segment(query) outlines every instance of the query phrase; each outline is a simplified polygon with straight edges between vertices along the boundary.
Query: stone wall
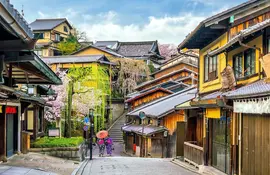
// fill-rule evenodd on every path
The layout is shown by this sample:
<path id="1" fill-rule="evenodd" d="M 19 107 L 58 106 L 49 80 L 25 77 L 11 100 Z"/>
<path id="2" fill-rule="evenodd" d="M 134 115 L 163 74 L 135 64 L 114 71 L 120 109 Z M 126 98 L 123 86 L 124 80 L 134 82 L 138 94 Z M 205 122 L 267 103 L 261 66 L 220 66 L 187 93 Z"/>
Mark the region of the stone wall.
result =
<path id="1" fill-rule="evenodd" d="M 111 104 L 112 110 L 112 114 L 113 120 L 112 118 L 112 123 L 121 116 L 124 112 L 124 100 L 117 100 L 113 99 Z"/>
<path id="2" fill-rule="evenodd" d="M 32 148 L 28 151 L 32 152 L 36 152 L 44 154 L 51 156 L 57 157 L 74 160 L 79 161 L 83 161 L 85 158 L 85 148 L 83 144 L 78 147 L 65 147 L 47 148 Z"/>

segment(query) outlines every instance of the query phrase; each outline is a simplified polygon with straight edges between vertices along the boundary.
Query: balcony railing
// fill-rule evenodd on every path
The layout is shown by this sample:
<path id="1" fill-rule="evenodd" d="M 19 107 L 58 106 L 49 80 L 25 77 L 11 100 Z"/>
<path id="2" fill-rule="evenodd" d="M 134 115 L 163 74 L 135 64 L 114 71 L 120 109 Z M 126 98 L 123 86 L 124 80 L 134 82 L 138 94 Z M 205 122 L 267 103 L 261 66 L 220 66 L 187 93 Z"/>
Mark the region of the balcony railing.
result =
<path id="1" fill-rule="evenodd" d="M 187 141 L 189 142 L 184 142 L 184 160 L 189 163 L 195 166 L 196 167 L 200 167 L 198 166 L 203 164 L 203 147 L 198 146 L 196 141 Z"/>

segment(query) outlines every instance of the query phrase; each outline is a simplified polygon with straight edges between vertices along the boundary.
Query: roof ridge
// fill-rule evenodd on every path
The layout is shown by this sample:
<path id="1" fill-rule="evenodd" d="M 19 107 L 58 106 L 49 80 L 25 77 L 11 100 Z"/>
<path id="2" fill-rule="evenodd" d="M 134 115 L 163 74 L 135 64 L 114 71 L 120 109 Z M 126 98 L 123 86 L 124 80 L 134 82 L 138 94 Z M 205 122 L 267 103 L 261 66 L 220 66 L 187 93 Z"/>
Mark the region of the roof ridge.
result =
<path id="1" fill-rule="evenodd" d="M 106 55 L 98 54 L 96 55 L 67 55 L 53 56 L 42 57 L 42 59 L 53 58 L 61 58 L 76 57 L 88 57 L 89 56 L 90 57 L 99 56 L 103 57 L 101 56 L 105 56 Z"/>
<path id="2" fill-rule="evenodd" d="M 36 21 L 40 21 L 53 20 L 67 20 L 67 18 L 40 18 L 35 20 Z"/>

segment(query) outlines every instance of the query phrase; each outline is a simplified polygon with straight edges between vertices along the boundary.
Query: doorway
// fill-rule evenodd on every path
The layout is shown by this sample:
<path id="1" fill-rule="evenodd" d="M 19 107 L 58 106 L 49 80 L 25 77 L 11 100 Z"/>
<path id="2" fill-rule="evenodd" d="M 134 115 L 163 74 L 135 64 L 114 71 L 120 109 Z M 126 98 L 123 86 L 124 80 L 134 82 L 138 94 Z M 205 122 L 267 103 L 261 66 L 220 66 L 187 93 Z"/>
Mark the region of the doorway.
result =
<path id="1" fill-rule="evenodd" d="M 223 111 L 223 116 L 220 117 L 220 119 L 213 119 L 212 138 L 212 166 L 218 169 L 223 172 L 228 173 L 229 173 L 230 169 L 230 125 L 231 121 L 229 116 L 228 116 L 226 111 Z"/>

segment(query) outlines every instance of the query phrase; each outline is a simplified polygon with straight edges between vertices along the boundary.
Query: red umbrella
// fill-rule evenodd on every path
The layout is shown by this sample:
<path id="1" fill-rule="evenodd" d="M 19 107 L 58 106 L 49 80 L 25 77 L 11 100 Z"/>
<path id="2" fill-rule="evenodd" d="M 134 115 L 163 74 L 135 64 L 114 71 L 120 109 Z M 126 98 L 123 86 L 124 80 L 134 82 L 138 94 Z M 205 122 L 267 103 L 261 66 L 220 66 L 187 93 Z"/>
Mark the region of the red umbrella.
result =
<path id="1" fill-rule="evenodd" d="M 102 131 L 99 131 L 96 135 L 97 138 L 102 139 L 107 137 L 108 135 L 108 131 L 104 130 L 100 130 Z"/>

